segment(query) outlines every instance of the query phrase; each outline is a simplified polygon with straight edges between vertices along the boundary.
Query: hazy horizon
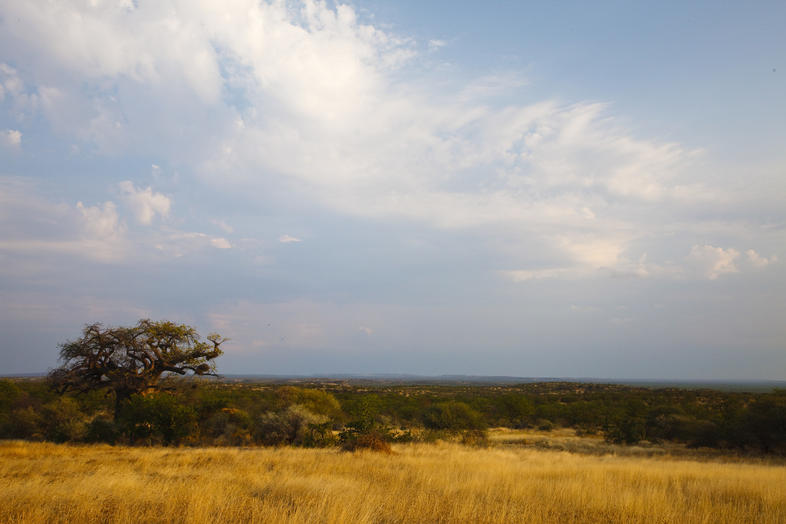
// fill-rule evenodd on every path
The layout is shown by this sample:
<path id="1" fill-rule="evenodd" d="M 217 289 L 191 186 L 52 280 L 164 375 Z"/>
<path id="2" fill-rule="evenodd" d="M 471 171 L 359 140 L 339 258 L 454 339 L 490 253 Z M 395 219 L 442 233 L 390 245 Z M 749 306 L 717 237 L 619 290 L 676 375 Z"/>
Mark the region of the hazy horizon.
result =
<path id="1" fill-rule="evenodd" d="M 78 337 L 84 324 L 131 325 L 141 318 L 173 319 L 229 338 L 217 363 L 220 373 L 280 375 L 385 374 L 619 378 L 645 380 L 777 381 L 786 378 L 786 85 L 784 2 L 632 5 L 623 2 L 539 4 L 360 0 L 350 3 L 238 0 L 227 2 L 149 1 L 30 1 L 0 2 L 0 375 L 43 372 L 57 365 L 58 344 Z"/>

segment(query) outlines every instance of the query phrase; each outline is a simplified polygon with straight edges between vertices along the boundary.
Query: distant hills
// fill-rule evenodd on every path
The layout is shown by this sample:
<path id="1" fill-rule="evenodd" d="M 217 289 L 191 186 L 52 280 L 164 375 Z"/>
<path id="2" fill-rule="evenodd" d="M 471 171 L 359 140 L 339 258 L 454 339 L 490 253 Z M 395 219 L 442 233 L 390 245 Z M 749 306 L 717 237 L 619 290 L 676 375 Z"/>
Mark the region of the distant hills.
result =
<path id="1" fill-rule="evenodd" d="M 439 375 L 431 375 L 380 373 L 363 374 L 343 373 L 329 374 L 222 374 L 219 376 L 225 380 L 248 381 L 294 382 L 325 381 L 345 381 L 354 383 L 407 384 L 462 384 L 485 385 L 499 384 L 508 385 L 553 382 L 561 382 L 626 385 L 630 386 L 656 388 L 712 389 L 730 391 L 769 391 L 775 389 L 786 389 L 786 380 L 693 380 L 608 378 L 586 377 L 533 377 L 470 375 L 453 374 Z M 47 373 L 21 373 L 17 374 L 0 375 L 0 378 L 32 379 L 45 377 Z"/>

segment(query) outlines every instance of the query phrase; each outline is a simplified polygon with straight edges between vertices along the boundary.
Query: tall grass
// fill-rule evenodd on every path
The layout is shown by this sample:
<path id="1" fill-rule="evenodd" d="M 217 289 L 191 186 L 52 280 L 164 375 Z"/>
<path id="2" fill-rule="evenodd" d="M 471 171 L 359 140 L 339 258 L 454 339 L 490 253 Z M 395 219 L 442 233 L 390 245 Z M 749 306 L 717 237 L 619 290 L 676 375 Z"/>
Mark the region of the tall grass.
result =
<path id="1" fill-rule="evenodd" d="M 0 444 L 0 522 L 186 522 L 193 523 L 226 522 L 382 523 L 411 522 L 727 522 L 786 522 L 786 468 L 772 465 L 571 454 L 564 452 L 509 448 L 476 449 L 453 444 L 396 445 L 392 455 L 341 452 L 334 449 L 255 448 L 136 448 L 58 445 L 41 443 L 7 442 Z"/>

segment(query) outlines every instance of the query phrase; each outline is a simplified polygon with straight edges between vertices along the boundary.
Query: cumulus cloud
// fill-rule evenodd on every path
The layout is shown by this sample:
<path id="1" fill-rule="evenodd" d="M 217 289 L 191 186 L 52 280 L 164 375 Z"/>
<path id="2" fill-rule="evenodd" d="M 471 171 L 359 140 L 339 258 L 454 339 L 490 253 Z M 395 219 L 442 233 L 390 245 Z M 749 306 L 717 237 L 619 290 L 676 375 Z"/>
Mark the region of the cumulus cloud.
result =
<path id="1" fill-rule="evenodd" d="M 730 273 L 736 273 L 739 271 L 735 263 L 741 254 L 733 248 L 726 249 L 709 245 L 694 245 L 691 249 L 688 259 L 695 269 L 702 275 L 712 280 L 716 279 L 722 275 Z"/>
<path id="2" fill-rule="evenodd" d="M 126 245 L 126 226 L 118 214 L 116 205 L 111 200 L 98 205 L 86 205 L 80 201 L 73 205 L 51 202 L 37 194 L 32 183 L 20 178 L 0 177 L 0 251 L 11 255 L 24 254 L 47 254 L 56 253 L 99 261 L 117 261 L 125 255 Z"/>
<path id="3" fill-rule="evenodd" d="M 745 251 L 749 261 L 755 268 L 764 268 L 773 263 L 777 261 L 777 256 L 772 256 L 768 258 L 762 256 L 752 249 Z"/>
<path id="4" fill-rule="evenodd" d="M 138 222 L 145 225 L 150 225 L 157 215 L 165 219 L 169 214 L 171 205 L 170 199 L 161 193 L 155 193 L 150 186 L 144 189 L 137 189 L 131 181 L 122 181 L 118 185 L 123 194 L 123 198 L 132 210 Z"/>
<path id="5" fill-rule="evenodd" d="M 19 149 L 21 145 L 22 137 L 22 133 L 17 130 L 8 129 L 4 131 L 0 132 L 0 144 L 12 149 Z"/>
<path id="6" fill-rule="evenodd" d="M 59 203 L 46 199 L 37 193 L 35 185 L 22 178 L 0 177 L 0 253 L 60 253 L 80 258 L 112 263 L 140 259 L 149 260 L 153 254 L 163 258 L 177 258 L 197 251 L 209 249 L 229 250 L 233 246 L 228 239 L 199 232 L 191 232 L 165 227 L 155 228 L 145 227 L 138 230 L 130 229 L 114 201 L 108 201 L 92 205 L 79 201 L 75 204 Z M 134 195 L 141 195 L 145 198 L 156 193 L 135 190 Z"/>
<path id="7" fill-rule="evenodd" d="M 81 201 L 76 203 L 76 208 L 81 215 L 85 233 L 91 238 L 117 240 L 126 228 L 120 222 L 115 203 L 107 200 L 102 206 L 85 206 Z"/>
<path id="8" fill-rule="evenodd" d="M 517 72 L 488 74 L 458 85 L 411 76 L 407 66 L 420 60 L 417 43 L 365 21 L 350 7 L 307 0 L 293 3 L 239 0 L 229 3 L 170 1 L 102 4 L 14 2 L 1 7 L 0 59 L 10 62 L 20 51 L 27 57 L 24 74 L 6 65 L 2 67 L 3 92 L 21 107 L 41 109 L 57 131 L 86 143 L 99 151 L 168 158 L 216 190 L 263 198 L 272 191 L 343 214 L 362 218 L 415 221 L 433 229 L 484 230 L 504 243 L 538 243 L 550 255 L 536 265 L 514 260 L 508 276 L 516 280 L 587 277 L 602 274 L 656 276 L 670 264 L 660 248 L 670 242 L 672 216 L 694 221 L 691 236 L 703 226 L 695 219 L 696 209 L 729 201 L 729 195 L 697 169 L 704 152 L 678 144 L 639 137 L 617 121 L 609 104 L 550 101 L 495 103 L 497 95 L 515 93 L 527 83 Z M 156 217 L 167 218 L 171 205 L 170 198 L 127 181 L 120 184 L 124 199 L 140 224 L 151 225 Z M 706 272 L 714 279 L 735 267 L 734 259 Z M 426 48 L 437 49 L 445 42 L 431 39 Z M 300 240 L 283 234 L 281 243 Z M 64 19 L 69 20 L 69 31 L 60 30 Z M 652 260 L 639 262 L 646 251 Z M 693 259 L 712 256 L 698 252 Z"/>

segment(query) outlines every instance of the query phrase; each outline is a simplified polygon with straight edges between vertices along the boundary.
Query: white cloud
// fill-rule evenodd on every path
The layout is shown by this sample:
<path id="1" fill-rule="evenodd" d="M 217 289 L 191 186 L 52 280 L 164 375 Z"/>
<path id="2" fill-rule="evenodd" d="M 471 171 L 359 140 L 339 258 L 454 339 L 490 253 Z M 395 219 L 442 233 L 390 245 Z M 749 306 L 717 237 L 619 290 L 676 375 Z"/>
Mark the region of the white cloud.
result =
<path id="1" fill-rule="evenodd" d="M 299 238 L 285 234 L 279 237 L 279 242 L 282 243 L 295 243 L 303 241 Z"/>
<path id="2" fill-rule="evenodd" d="M 232 246 L 229 241 L 221 237 L 211 238 L 210 242 L 212 246 L 218 249 L 230 249 Z"/>
<path id="3" fill-rule="evenodd" d="M 773 263 L 777 261 L 777 256 L 772 256 L 768 258 L 760 255 L 753 249 L 746 250 L 749 262 L 756 268 L 764 268 Z"/>
<path id="4" fill-rule="evenodd" d="M 9 66 L 0 68 L 4 96 L 26 111 L 41 110 L 56 130 L 101 151 L 167 159 L 168 165 L 182 165 L 218 191 L 240 191 L 246 196 L 267 195 L 272 187 L 291 197 L 356 217 L 416 221 L 436 229 L 485 229 L 503 245 L 531 239 L 554 253 L 536 268 L 513 262 L 520 269 L 507 274 L 515 280 L 587 277 L 603 268 L 615 274 L 653 276 L 676 272 L 656 247 L 669 241 L 666 225 L 677 215 L 694 221 L 688 246 L 695 242 L 702 225 L 693 215 L 698 206 L 731 202 L 730 194 L 701 169 L 702 151 L 667 142 L 638 137 L 614 119 L 609 105 L 584 102 L 496 103 L 494 97 L 513 93 L 527 83 L 516 71 L 482 76 L 458 86 L 434 82 L 428 76 L 414 77 L 403 66 L 419 60 L 416 43 L 362 21 L 351 7 L 307 0 L 301 3 L 238 0 L 229 3 L 160 1 L 118 4 L 12 2 L 0 8 L 4 19 L 18 22 L 4 25 L 0 35 L 0 59 L 13 63 L 18 53 L 26 57 L 24 75 Z M 138 222 L 147 225 L 170 214 L 171 199 L 125 180 L 120 187 Z M 716 278 L 735 264 L 706 270 Z M 651 253 L 652 262 L 637 262 L 644 251 Z M 428 48 L 440 48 L 445 42 L 431 39 Z M 281 242 L 296 242 L 297 238 L 283 234 Z M 202 242 L 223 244 L 222 238 Z M 63 32 L 63 19 L 72 21 Z"/>
<path id="5" fill-rule="evenodd" d="M 182 257 L 188 254 L 208 249 L 214 249 L 225 250 L 233 247 L 231 242 L 225 238 L 221 237 L 216 237 L 200 232 L 173 230 L 165 230 L 147 240 L 154 243 L 154 247 L 164 256 L 168 258 L 177 258 Z"/>
<path id="6" fill-rule="evenodd" d="M 100 205 L 90 206 L 78 201 L 76 205 L 51 202 L 39 196 L 30 182 L 20 178 L 0 177 L 0 253 L 17 254 L 46 254 L 57 253 L 86 259 L 106 262 L 120 260 L 126 253 L 126 228 L 119 216 L 115 204 L 109 200 Z"/>
<path id="7" fill-rule="evenodd" d="M 23 178 L 0 177 L 0 253 L 60 253 L 79 258 L 108 262 L 121 262 L 141 259 L 148 260 L 155 254 L 163 259 L 181 257 L 187 254 L 208 249 L 229 249 L 233 247 L 228 239 L 197 232 L 189 232 L 167 227 L 147 227 L 141 230 L 130 230 L 113 200 L 97 205 L 88 205 L 80 201 L 73 205 L 52 202 L 38 195 L 33 184 Z M 147 191 L 137 191 L 136 194 L 146 195 Z"/>
<path id="8" fill-rule="evenodd" d="M 722 275 L 730 273 L 736 273 L 739 271 L 735 263 L 741 254 L 733 248 L 726 249 L 709 245 L 693 245 L 688 257 L 689 261 L 698 272 L 707 278 L 712 280 L 716 279 Z"/>
<path id="9" fill-rule="evenodd" d="M 153 192 L 151 186 L 144 189 L 137 189 L 131 181 L 124 181 L 117 184 L 123 193 L 123 197 L 133 212 L 137 221 L 142 224 L 147 225 L 151 224 L 156 215 L 166 219 L 169 214 L 171 203 L 170 199 L 163 194 Z"/>
<path id="10" fill-rule="evenodd" d="M 0 144 L 13 149 L 19 149 L 21 145 L 22 137 L 22 133 L 17 130 L 8 129 L 4 131 L 0 132 Z"/>
<path id="11" fill-rule="evenodd" d="M 115 203 L 107 200 L 102 206 L 86 206 L 80 201 L 75 205 L 82 217 L 84 226 L 84 230 L 89 238 L 116 240 L 124 233 L 125 228 L 120 222 Z"/>

